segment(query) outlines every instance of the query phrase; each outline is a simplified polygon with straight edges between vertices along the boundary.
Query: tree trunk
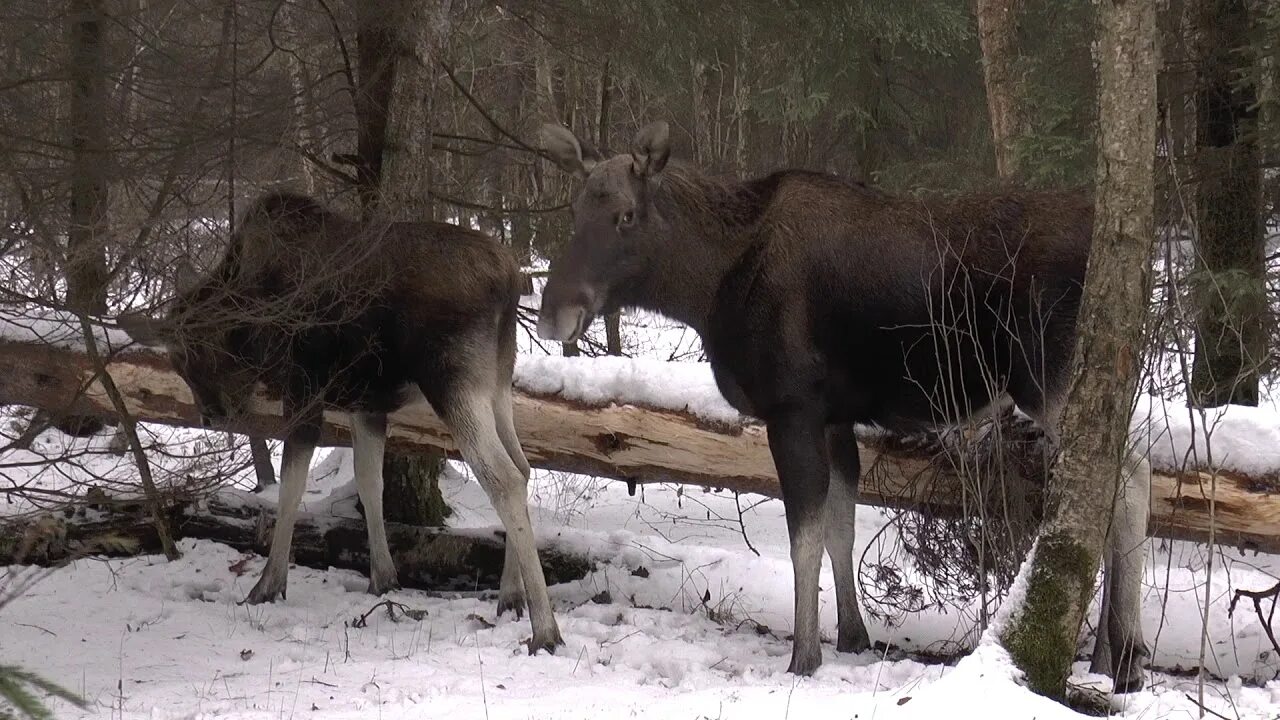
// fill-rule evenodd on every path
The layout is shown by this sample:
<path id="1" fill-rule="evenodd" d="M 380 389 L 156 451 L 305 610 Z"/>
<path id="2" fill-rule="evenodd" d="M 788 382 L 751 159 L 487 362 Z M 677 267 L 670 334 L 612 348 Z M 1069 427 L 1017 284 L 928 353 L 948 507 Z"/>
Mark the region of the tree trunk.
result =
<path id="1" fill-rule="evenodd" d="M 70 19 L 71 24 L 70 91 L 69 124 L 72 154 L 70 172 L 70 200 L 65 273 L 67 306 L 74 311 L 87 315 L 105 314 L 108 277 L 105 243 L 108 231 L 109 167 L 107 132 L 108 109 L 105 28 L 107 21 L 102 0 L 72 0 Z M 72 415 L 57 415 L 52 425 L 69 434 L 82 437 L 98 433 L 104 427 L 99 419 Z"/>
<path id="2" fill-rule="evenodd" d="M 386 143 L 386 130 L 389 105 L 394 78 L 399 37 L 397 32 L 398 4 L 383 4 L 362 3 L 357 6 L 357 56 L 355 102 L 355 111 L 357 123 L 357 155 L 355 164 L 362 216 L 371 220 L 379 205 L 379 187 Z"/>
<path id="3" fill-rule="evenodd" d="M 1196 406 L 1207 407 L 1229 404 L 1257 405 L 1259 397 L 1259 370 L 1266 353 L 1266 282 L 1260 163 L 1257 129 L 1257 94 L 1250 52 L 1250 21 L 1246 0 L 1195 0 L 1192 15 L 1196 36 L 1197 176 L 1196 219 L 1199 232 L 1194 283 L 1197 309 L 1196 338 L 1191 397 Z"/>
<path id="4" fill-rule="evenodd" d="M 606 351 L 608 355 L 617 356 L 621 356 L 623 352 L 621 329 L 620 321 L 621 315 L 620 311 L 609 314 L 605 316 L 606 338 Z"/>
<path id="5" fill-rule="evenodd" d="M 693 160 L 695 165 L 706 166 L 707 154 L 711 151 L 710 144 L 706 139 L 707 131 L 706 127 L 708 121 L 706 107 L 706 63 L 698 59 L 690 59 L 690 135 L 693 144 L 692 151 Z"/>
<path id="6" fill-rule="evenodd" d="M 292 95 L 290 100 L 295 141 L 302 151 L 315 151 L 314 132 L 310 110 L 311 87 L 301 59 L 298 54 L 300 50 L 283 54 Z M 284 32 L 300 49 L 302 44 L 298 42 L 301 37 L 294 14 L 292 3 L 287 1 L 280 4 L 279 21 Z M 302 186 L 307 193 L 314 193 L 316 185 L 314 172 L 311 161 L 306 158 L 302 152 L 295 153 Z"/>
<path id="7" fill-rule="evenodd" d="M 1195 74 L 1190 55 L 1191 36 L 1188 30 L 1188 0 L 1169 0 L 1167 8 L 1157 14 L 1160 31 L 1161 67 L 1158 74 L 1157 99 L 1160 114 L 1159 137 L 1164 149 L 1163 157 L 1157 155 L 1156 227 L 1169 226 L 1180 230 L 1188 229 L 1190 203 L 1183 203 L 1183 190 L 1192 176 L 1195 139 L 1194 106 Z"/>
<path id="8" fill-rule="evenodd" d="M 357 115 L 360 192 L 364 217 L 406 221 L 432 220 L 430 148 L 432 144 L 430 106 L 434 81 L 434 56 L 443 36 L 446 8 L 438 2 L 418 3 L 407 0 L 387 5 L 367 3 L 359 7 Z M 424 458 L 404 457 L 388 449 L 384 462 L 384 505 L 388 516 L 403 522 L 425 525 L 440 524 L 449 512 L 438 489 L 438 476 L 445 456 L 437 451 Z"/>
<path id="9" fill-rule="evenodd" d="M 254 468 L 257 486 L 256 490 L 261 490 L 276 483 L 276 479 L 270 450 L 267 440 L 258 436 L 249 436 L 249 445 L 252 463 Z"/>
<path id="10" fill-rule="evenodd" d="M 109 165 L 106 124 L 110 115 L 107 107 L 105 53 L 105 13 L 102 0 L 71 0 L 70 110 L 69 117 L 72 150 L 70 212 L 66 265 L 67 303 L 75 311 L 87 314 L 105 313 L 108 276 L 106 258 Z"/>
<path id="11" fill-rule="evenodd" d="M 385 516 L 388 521 L 434 527 L 443 526 L 452 513 L 439 489 L 438 478 L 444 468 L 445 456 L 440 452 L 417 454 L 389 454 L 384 465 L 384 500 Z"/>
<path id="12" fill-rule="evenodd" d="M 1155 70 L 1157 61 L 1154 0 L 1102 0 L 1099 5 L 1099 152 L 1093 244 L 1078 324 L 1079 338 L 1074 355 L 1074 372 L 1061 425 L 1062 449 L 1053 471 L 1055 506 L 1043 528 L 1032 560 L 1025 603 L 1004 632 L 1003 640 L 1017 666 L 1026 672 L 1031 689 L 1047 696 L 1062 697 L 1094 584 L 1126 451 L 1130 416 L 1141 364 L 1144 325 L 1149 294 L 1154 228 Z"/>
<path id="13" fill-rule="evenodd" d="M 1017 75 L 1019 0 L 977 0 L 976 10 L 983 70 L 995 155 L 997 175 L 1002 178 L 1018 177 L 1022 172 L 1018 142 L 1025 133 L 1025 110 L 1023 106 L 1022 88 Z"/>

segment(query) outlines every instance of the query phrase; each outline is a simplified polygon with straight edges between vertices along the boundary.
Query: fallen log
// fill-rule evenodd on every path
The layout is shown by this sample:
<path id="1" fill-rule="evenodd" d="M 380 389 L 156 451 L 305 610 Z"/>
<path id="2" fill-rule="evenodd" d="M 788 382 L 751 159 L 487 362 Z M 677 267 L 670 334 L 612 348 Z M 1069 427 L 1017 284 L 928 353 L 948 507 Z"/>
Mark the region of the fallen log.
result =
<path id="1" fill-rule="evenodd" d="M 21 563 L 52 567 L 86 555 L 117 557 L 160 552 L 160 543 L 150 516 L 140 505 L 106 502 L 61 515 L 48 514 L 19 523 L 0 523 L 0 566 Z M 504 560 L 504 541 L 498 532 L 424 527 L 388 522 L 388 540 L 402 586 L 434 592 L 497 590 Z M 186 503 L 170 509 L 169 520 L 176 537 L 213 540 L 242 551 L 268 555 L 275 508 L 242 491 L 222 491 L 196 503 Z M 301 512 L 293 535 L 292 558 L 296 564 L 322 569 L 337 567 L 367 574 L 369 565 L 366 524 L 361 520 L 323 517 Z M 548 580 L 552 584 L 580 579 L 590 571 L 590 560 L 545 543 L 538 551 Z"/>
<path id="2" fill-rule="evenodd" d="M 749 422 L 722 422 L 667 409 L 617 404 L 594 404 L 518 389 L 515 398 L 515 420 L 526 453 L 534 467 L 613 478 L 631 483 L 672 482 L 777 497 L 779 490 L 763 427 Z M 1212 525 L 1217 543 L 1270 552 L 1280 552 L 1280 501 L 1270 484 L 1237 473 L 1173 472 L 1166 470 L 1154 476 L 1151 532 L 1160 537 L 1204 541 Z M 44 408 L 54 412 L 110 417 L 114 412 L 87 357 L 70 342 L 55 343 L 0 337 L 0 403 L 16 403 Z M 933 454 L 874 440 L 861 444 L 862 463 L 867 472 L 860 489 L 860 501 L 869 505 L 957 512 L 965 505 L 964 488 L 957 475 Z M 180 426 L 195 426 L 197 418 L 188 388 L 159 352 L 127 348 L 111 353 L 107 368 L 122 392 L 129 410 L 138 420 Z M 457 457 L 457 447 L 440 421 L 424 402 L 392 414 L 387 445 L 402 452 L 437 448 Z M 280 415 L 280 401 L 259 393 L 251 404 L 252 410 L 227 429 L 253 436 L 282 437 L 287 429 Z M 350 444 L 349 420 L 340 413 L 326 413 L 323 442 L 334 445 Z"/>

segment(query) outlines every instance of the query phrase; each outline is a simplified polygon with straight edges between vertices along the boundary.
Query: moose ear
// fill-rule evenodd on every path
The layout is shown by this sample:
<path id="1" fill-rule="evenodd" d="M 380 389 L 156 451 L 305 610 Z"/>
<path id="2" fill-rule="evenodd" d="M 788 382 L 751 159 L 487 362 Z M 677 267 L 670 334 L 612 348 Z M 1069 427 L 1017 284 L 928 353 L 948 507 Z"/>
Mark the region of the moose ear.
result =
<path id="1" fill-rule="evenodd" d="M 126 313 L 117 317 L 116 324 L 130 336 L 136 343 L 150 347 L 166 347 L 173 335 L 171 326 L 167 321 L 151 317 L 141 313 Z"/>
<path id="2" fill-rule="evenodd" d="M 593 148 L 584 144 L 568 129 L 560 125 L 548 123 L 542 126 L 541 131 L 543 145 L 553 160 L 563 169 L 585 178 L 596 165 L 600 158 Z"/>
<path id="3" fill-rule="evenodd" d="M 645 126 L 638 132 L 633 141 L 633 162 L 632 167 L 633 173 L 640 177 L 652 176 L 661 172 L 669 159 L 670 149 L 670 136 L 668 123 L 664 121 L 655 121 Z"/>

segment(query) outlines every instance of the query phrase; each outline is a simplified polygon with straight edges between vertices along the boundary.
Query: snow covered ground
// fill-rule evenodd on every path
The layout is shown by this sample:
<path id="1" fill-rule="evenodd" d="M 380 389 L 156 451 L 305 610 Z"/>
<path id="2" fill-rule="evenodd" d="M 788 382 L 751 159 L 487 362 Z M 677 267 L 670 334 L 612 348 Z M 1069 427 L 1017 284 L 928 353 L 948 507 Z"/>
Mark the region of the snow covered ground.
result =
<path id="1" fill-rule="evenodd" d="M 679 718 L 902 717 L 1056 718 L 1075 715 L 1016 686 L 998 648 L 985 646 L 953 667 L 921 662 L 895 650 L 841 656 L 828 646 L 825 665 L 813 679 L 798 679 L 784 673 L 790 649 L 791 577 L 781 503 L 770 500 L 745 509 L 745 527 L 757 557 L 743 538 L 732 496 L 651 485 L 633 499 L 622 484 L 543 472 L 531 492 L 539 537 L 589 554 L 599 566 L 582 581 L 554 586 L 551 590 L 567 645 L 554 656 L 528 657 L 519 641 L 528 636 L 528 622 L 494 617 L 495 601 L 478 597 L 434 597 L 418 591 L 397 591 L 390 598 L 428 613 L 421 622 L 374 613 L 363 629 L 350 624 L 374 604 L 359 573 L 294 567 L 287 601 L 268 606 L 239 606 L 264 562 L 208 541 L 184 541 L 184 559 L 85 560 L 49 574 L 0 614 L 0 656 L 59 681 L 90 699 L 88 712 L 59 706 L 59 717 L 219 717 Z M 1280 572 L 1278 559 L 1222 551 L 1210 576 L 1209 667 L 1222 679 L 1209 685 L 1205 703 L 1226 717 L 1271 718 L 1280 713 L 1280 684 L 1266 682 L 1279 666 L 1252 612 L 1225 613 L 1232 588 L 1266 588 Z M 1166 669 L 1198 665 L 1206 554 L 1197 545 L 1151 542 L 1144 618 L 1156 665 Z M 1196 717 L 1194 679 L 1155 671 L 1147 691 L 1115 699 L 1116 713 L 1130 718 Z M 936 649 L 971 633 L 968 613 L 934 613 L 909 617 L 894 628 L 872 623 L 872 636 L 910 651 Z M 350 451 L 339 449 L 319 459 L 306 504 L 311 513 L 351 512 L 350 504 L 331 501 L 350 491 Z M 460 528 L 498 525 L 477 485 L 456 465 L 444 487 Z M 835 611 L 829 574 L 823 574 L 823 629 L 834 634 Z M 884 520 L 883 512 L 864 508 L 858 518 L 863 545 Z M 1082 662 L 1077 680 L 1107 686 L 1106 680 L 1085 676 Z"/>

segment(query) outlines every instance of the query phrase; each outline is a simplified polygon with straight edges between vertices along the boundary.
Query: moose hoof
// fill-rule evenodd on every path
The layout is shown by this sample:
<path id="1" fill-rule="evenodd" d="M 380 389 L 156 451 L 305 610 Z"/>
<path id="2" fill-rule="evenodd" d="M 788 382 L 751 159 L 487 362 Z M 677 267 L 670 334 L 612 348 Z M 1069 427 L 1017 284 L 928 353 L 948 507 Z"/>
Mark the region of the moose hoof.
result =
<path id="1" fill-rule="evenodd" d="M 532 637 L 527 642 L 529 654 L 531 656 L 536 655 L 538 651 L 544 650 L 549 654 L 554 654 L 557 647 L 565 645 L 557 627 L 553 627 L 550 631 L 540 632 L 535 631 Z"/>
<path id="2" fill-rule="evenodd" d="M 787 672 L 800 676 L 811 676 L 822 663 L 821 650 L 816 648 L 809 652 L 802 651 L 798 648 L 793 650 L 792 658 Z"/>
<path id="3" fill-rule="evenodd" d="M 513 613 L 516 619 L 522 619 L 526 608 L 526 600 L 523 593 L 500 593 L 497 605 L 497 613 L 499 617 L 508 612 Z"/>

